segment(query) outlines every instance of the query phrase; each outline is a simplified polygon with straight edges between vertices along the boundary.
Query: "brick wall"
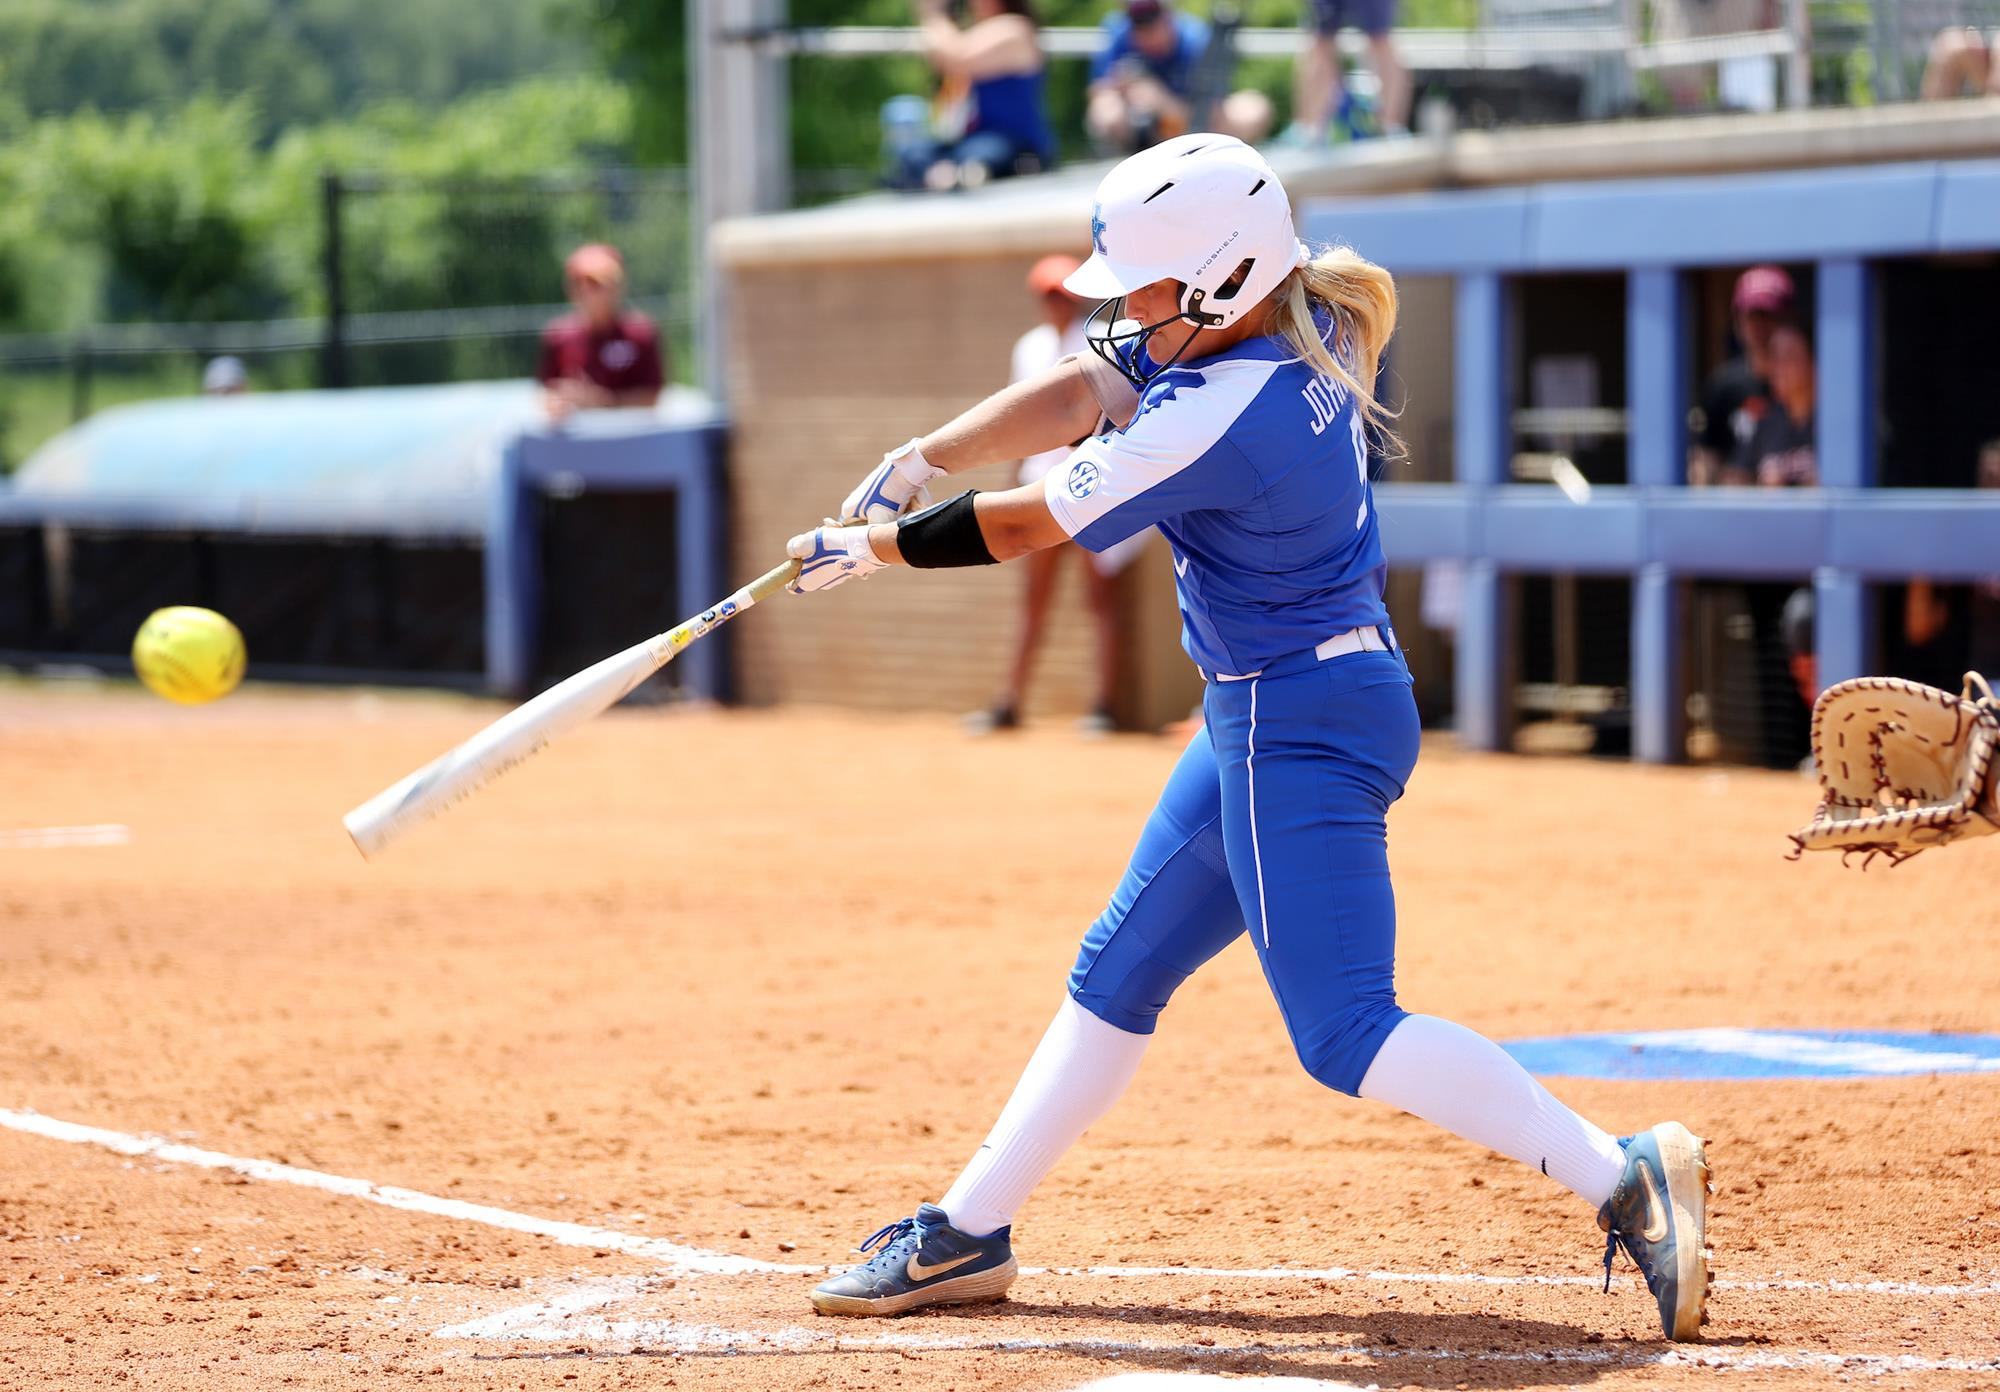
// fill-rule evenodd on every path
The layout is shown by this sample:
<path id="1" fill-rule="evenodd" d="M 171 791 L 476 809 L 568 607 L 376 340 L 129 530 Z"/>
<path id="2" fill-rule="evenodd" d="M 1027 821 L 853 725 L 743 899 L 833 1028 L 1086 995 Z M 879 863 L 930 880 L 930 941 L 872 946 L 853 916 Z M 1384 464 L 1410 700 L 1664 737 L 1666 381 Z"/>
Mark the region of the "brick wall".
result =
<path id="1" fill-rule="evenodd" d="M 1012 343 L 1037 320 L 1023 281 L 1033 255 L 1001 255 L 806 265 L 765 262 L 736 265 L 729 274 L 729 382 L 734 569 L 751 575 L 780 555 L 785 538 L 826 515 L 886 449 L 934 427 L 1006 382 Z M 1000 686 L 1016 625 L 1023 575 L 1013 566 L 921 574 L 895 570 L 814 599 L 782 601 L 734 631 L 738 693 L 749 702 L 807 701 L 862 707 L 970 711 L 989 703 Z M 1166 548 L 1156 545 L 1129 573 L 1122 588 L 1128 623 L 1124 720 L 1155 726 L 1184 713 L 1198 695 L 1199 681 L 1177 653 L 1178 631 Z M 1028 709 L 1029 718 L 1079 714 L 1091 702 L 1093 648 L 1080 574 L 1073 563 L 1062 578 Z M 961 477 L 974 488 L 1011 487 L 1012 471 L 998 467 Z"/>

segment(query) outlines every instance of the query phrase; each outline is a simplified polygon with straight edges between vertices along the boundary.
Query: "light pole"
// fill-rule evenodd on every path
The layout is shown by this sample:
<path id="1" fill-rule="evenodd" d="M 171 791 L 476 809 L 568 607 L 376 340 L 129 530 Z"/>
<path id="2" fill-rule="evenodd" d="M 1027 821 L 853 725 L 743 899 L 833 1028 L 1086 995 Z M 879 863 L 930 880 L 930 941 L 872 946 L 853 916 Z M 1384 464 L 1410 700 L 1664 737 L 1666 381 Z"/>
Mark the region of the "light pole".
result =
<path id="1" fill-rule="evenodd" d="M 720 220 L 782 209 L 789 203 L 790 170 L 787 63 L 778 49 L 755 40 L 785 25 L 785 0 L 688 0 L 688 69 L 690 168 L 693 192 L 693 270 L 695 333 L 702 386 L 719 401 L 725 394 L 727 290 L 710 254 L 710 233 Z"/>

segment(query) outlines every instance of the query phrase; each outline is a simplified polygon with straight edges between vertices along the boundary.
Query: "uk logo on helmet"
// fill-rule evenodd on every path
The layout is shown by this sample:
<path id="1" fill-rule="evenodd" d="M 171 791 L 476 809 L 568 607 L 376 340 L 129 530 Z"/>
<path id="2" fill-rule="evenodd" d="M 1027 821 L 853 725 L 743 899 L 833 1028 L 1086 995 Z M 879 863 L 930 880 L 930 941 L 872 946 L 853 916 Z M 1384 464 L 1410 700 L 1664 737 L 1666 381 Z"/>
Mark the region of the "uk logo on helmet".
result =
<path id="1" fill-rule="evenodd" d="M 1091 228 L 1094 248 L 1099 255 L 1108 257 L 1108 251 L 1104 239 L 1107 224 L 1101 214 L 1101 203 L 1094 203 L 1091 224 Z"/>
<path id="2" fill-rule="evenodd" d="M 1080 459 L 1072 466 L 1066 481 L 1067 492 L 1078 501 L 1086 499 L 1094 493 L 1100 481 L 1101 475 L 1098 465 L 1089 459 Z"/>

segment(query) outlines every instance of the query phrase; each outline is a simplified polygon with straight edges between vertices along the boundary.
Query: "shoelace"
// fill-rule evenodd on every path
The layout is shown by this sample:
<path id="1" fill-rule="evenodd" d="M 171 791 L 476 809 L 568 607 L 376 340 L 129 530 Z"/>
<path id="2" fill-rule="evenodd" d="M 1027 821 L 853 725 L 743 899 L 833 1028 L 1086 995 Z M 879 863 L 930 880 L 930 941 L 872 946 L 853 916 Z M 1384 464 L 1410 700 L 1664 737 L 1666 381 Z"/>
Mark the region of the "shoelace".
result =
<path id="1" fill-rule="evenodd" d="M 862 1242 L 857 1250 L 866 1253 L 880 1249 L 873 1261 L 883 1256 L 902 1238 L 914 1230 L 916 1226 L 916 1218 L 910 1217 L 883 1227 Z"/>
<path id="2" fill-rule="evenodd" d="M 1606 1244 L 1603 1262 L 1605 1275 L 1603 1293 L 1609 1292 L 1620 1233 L 1616 1224 L 1611 1217 L 1617 1196 L 1616 1191 L 1599 1216 L 1606 1232 Z M 1628 1152 L 1634 1136 L 1621 1136 L 1616 1139 L 1622 1152 Z M 1622 1179 L 1619 1188 L 1623 1188 Z"/>
<path id="3" fill-rule="evenodd" d="M 1622 1234 L 1615 1226 L 1608 1229 L 1604 1259 L 1604 1268 L 1605 1276 L 1603 1292 L 1608 1294 L 1612 1277 L 1615 1257 Z M 1636 1255 L 1628 1252 L 1633 1258 L 1634 1264 L 1640 1272 L 1650 1293 L 1654 1288 L 1653 1273 L 1648 1265 Z"/>

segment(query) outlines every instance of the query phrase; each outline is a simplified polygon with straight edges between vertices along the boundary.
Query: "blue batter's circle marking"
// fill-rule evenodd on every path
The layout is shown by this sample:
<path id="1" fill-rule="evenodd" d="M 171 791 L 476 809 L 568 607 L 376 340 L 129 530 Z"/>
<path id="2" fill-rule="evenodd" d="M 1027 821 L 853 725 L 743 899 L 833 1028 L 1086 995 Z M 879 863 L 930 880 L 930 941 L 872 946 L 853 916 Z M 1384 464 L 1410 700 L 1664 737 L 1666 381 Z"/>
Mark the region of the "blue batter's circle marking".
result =
<path id="1" fill-rule="evenodd" d="M 1842 1079 L 1952 1073 L 2000 1073 L 2000 1036 L 1903 1032 L 1709 1028 L 1564 1036 L 1517 1040 L 1503 1047 L 1532 1074 L 1624 1080 L 1689 1080 L 1809 1078 Z"/>

